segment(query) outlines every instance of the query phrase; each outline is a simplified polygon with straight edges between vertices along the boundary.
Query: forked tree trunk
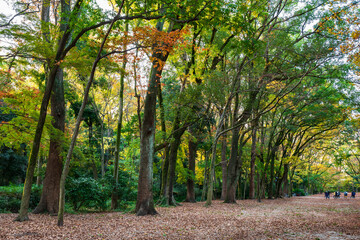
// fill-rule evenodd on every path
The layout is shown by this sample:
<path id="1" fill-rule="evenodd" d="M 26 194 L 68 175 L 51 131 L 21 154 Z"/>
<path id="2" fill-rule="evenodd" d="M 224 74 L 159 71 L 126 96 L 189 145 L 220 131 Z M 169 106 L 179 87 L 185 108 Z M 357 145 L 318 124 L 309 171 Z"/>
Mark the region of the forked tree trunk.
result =
<path id="1" fill-rule="evenodd" d="M 181 137 L 185 131 L 185 128 L 178 128 L 179 126 L 179 122 L 177 122 L 175 128 L 174 126 L 174 130 L 173 139 L 170 145 L 169 162 L 169 166 L 168 170 L 166 187 L 165 192 L 165 196 L 166 204 L 168 205 L 172 205 L 176 206 L 177 204 L 175 201 L 173 194 L 173 190 L 175 181 L 175 173 L 177 158 L 177 154 L 181 141 Z"/>
<path id="2" fill-rule="evenodd" d="M 65 128 L 65 102 L 64 98 L 63 75 L 63 71 L 60 67 L 57 73 L 51 98 L 51 114 L 53 118 L 53 126 L 58 132 L 50 134 L 50 143 L 49 154 L 43 186 L 40 202 L 35 209 L 33 213 L 39 213 L 48 212 L 51 214 L 57 214 L 58 210 L 59 202 L 60 178 L 61 178 L 62 164 L 63 159 L 62 154 L 63 133 Z"/>
<path id="3" fill-rule="evenodd" d="M 20 209 L 19 216 L 14 220 L 19 221 L 23 221 L 28 220 L 28 211 L 31 189 L 33 177 L 40 145 L 41 138 L 43 129 L 45 123 L 48 104 L 50 99 L 51 93 L 55 80 L 57 71 L 59 67 L 59 64 L 54 64 L 50 69 L 48 77 L 46 84 L 44 95 L 42 100 L 38 122 L 36 127 L 32 149 L 30 154 L 29 159 L 26 175 Z M 65 57 L 63 53 L 67 42 L 71 34 L 70 33 L 67 26 L 66 27 L 57 49 L 57 53 L 55 57 L 55 63 L 60 62 Z M 77 15 L 78 12 L 82 3 L 82 0 L 77 0 L 74 7 L 72 14 Z"/>
<path id="4" fill-rule="evenodd" d="M 44 94 L 40 110 L 40 114 L 34 137 L 32 148 L 29 159 L 28 164 L 22 197 L 19 214 L 19 216 L 14 220 L 19 221 L 24 221 L 28 220 L 28 212 L 31 189 L 33 178 L 37 160 L 38 153 L 40 147 L 41 137 L 46 118 L 47 107 L 50 99 L 51 92 L 58 66 L 56 65 L 50 71 L 48 80 L 46 84 L 46 88 Z"/>
<path id="5" fill-rule="evenodd" d="M 169 159 L 169 164 L 168 169 L 167 178 L 165 186 L 165 196 L 164 194 L 165 200 L 167 205 L 172 205 L 176 206 L 177 205 L 174 198 L 173 193 L 173 188 L 175 181 L 175 173 L 177 157 L 178 148 L 179 148 L 181 142 L 181 138 L 186 129 L 185 127 L 180 127 L 180 112 L 177 110 L 176 114 L 172 131 L 172 136 L 173 136 L 170 144 Z"/>
<path id="6" fill-rule="evenodd" d="M 229 163 L 227 171 L 227 187 L 225 198 L 225 203 L 236 203 L 236 189 L 238 181 L 237 177 L 237 173 L 239 168 L 238 163 L 239 165 L 238 154 L 239 132 L 239 128 L 235 128 L 233 131 L 232 137 L 231 150 Z"/>

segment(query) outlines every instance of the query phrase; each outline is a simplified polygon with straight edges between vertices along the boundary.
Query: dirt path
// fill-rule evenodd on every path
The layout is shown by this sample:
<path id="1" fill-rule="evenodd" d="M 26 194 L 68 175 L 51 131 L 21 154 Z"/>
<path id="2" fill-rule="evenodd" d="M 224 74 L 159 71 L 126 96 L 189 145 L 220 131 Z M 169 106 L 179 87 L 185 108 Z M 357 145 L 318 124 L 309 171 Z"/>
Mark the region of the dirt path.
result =
<path id="1" fill-rule="evenodd" d="M 52 216 L 30 214 L 31 221 L 21 223 L 12 221 L 17 214 L 0 214 L 0 239 L 104 239 L 108 240 L 123 239 L 360 239 L 360 198 L 354 199 L 334 199 L 326 200 L 320 195 L 305 197 L 295 197 L 290 199 L 266 200 L 260 203 L 253 200 L 238 201 L 238 204 L 225 204 L 216 200 L 212 206 L 208 208 L 203 207 L 204 203 L 184 203 L 181 207 L 171 208 L 157 208 L 159 215 L 153 216 L 137 217 L 131 214 L 113 213 L 104 213 L 69 215 L 65 216 L 64 227 L 60 228 L 56 226 L 57 218 Z"/>

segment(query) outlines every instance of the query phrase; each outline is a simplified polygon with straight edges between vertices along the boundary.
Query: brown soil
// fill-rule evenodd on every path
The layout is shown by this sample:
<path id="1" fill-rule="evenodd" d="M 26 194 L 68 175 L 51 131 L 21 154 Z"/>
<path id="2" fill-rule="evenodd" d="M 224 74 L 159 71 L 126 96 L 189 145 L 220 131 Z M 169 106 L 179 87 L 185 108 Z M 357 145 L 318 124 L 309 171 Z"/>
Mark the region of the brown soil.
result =
<path id="1" fill-rule="evenodd" d="M 214 201 L 211 207 L 206 208 L 203 203 L 184 203 L 180 206 L 175 208 L 167 208 L 161 207 L 157 208 L 159 215 L 152 216 L 138 217 L 132 214 L 125 214 L 116 212 L 110 213 L 94 213 L 74 215 L 66 214 L 63 228 L 56 226 L 57 218 L 54 216 L 29 214 L 31 221 L 23 222 L 12 222 L 17 214 L 0 214 L 0 239 L 115 239 L 225 239 L 360 239 L 360 198 L 354 199 L 335 199 L 325 200 L 323 196 L 317 195 L 304 197 L 294 197 L 290 199 L 265 200 L 260 203 L 254 200 L 248 200 L 238 201 L 238 204 L 225 204 L 220 201 Z"/>

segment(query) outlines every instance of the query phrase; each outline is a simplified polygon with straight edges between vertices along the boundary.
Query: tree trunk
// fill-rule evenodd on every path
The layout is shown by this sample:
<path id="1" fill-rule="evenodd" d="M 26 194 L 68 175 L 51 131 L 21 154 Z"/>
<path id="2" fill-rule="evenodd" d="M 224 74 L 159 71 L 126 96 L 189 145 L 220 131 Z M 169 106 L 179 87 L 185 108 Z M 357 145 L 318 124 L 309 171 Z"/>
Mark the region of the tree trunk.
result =
<path id="1" fill-rule="evenodd" d="M 137 215 L 139 216 L 151 214 L 152 215 L 157 213 L 154 207 L 152 188 L 153 172 L 154 145 L 155 143 L 155 126 L 156 104 L 156 99 L 159 83 L 160 85 L 160 78 L 163 68 L 159 66 L 164 66 L 170 52 L 155 48 L 153 50 L 152 59 L 153 59 L 148 88 L 146 97 L 145 99 L 144 114 L 141 132 L 140 153 L 140 165 L 138 187 L 137 201 L 135 210 Z M 157 30 L 162 31 L 164 23 L 163 21 L 159 21 L 157 25 Z"/>
<path id="2" fill-rule="evenodd" d="M 86 105 L 87 104 L 89 92 L 93 81 L 97 65 L 101 58 L 101 53 L 104 47 L 106 41 L 116 20 L 116 17 L 120 15 L 123 5 L 119 7 L 118 13 L 113 19 L 106 34 L 103 39 L 100 47 L 96 57 L 93 63 L 89 79 L 87 83 L 82 104 L 78 114 L 75 127 L 67 155 L 64 167 L 61 175 L 60 186 L 59 206 L 58 219 L 57 226 L 63 226 L 63 220 L 65 204 L 65 184 L 68 173 L 70 169 L 70 162 L 71 158 L 76 142 L 80 126 L 82 120 L 82 116 Z"/>
<path id="3" fill-rule="evenodd" d="M 164 149 L 164 153 L 161 170 L 161 184 L 160 195 L 164 197 L 165 195 L 167 176 L 169 164 L 169 148 L 168 143 Z M 159 101 L 158 99 L 160 111 L 160 118 L 162 135 L 162 139 L 165 144 L 166 140 L 166 130 L 165 115 L 165 111 L 163 101 L 161 85 L 159 85 L 158 95 Z"/>
<path id="4" fill-rule="evenodd" d="M 51 98 L 51 114 L 53 118 L 52 124 L 55 129 L 59 131 L 50 135 L 50 143 L 49 154 L 43 186 L 43 188 L 40 201 L 36 208 L 35 207 L 34 213 L 39 213 L 48 212 L 51 214 L 57 214 L 58 210 L 59 202 L 60 178 L 61 178 L 62 164 L 63 159 L 62 154 L 62 149 L 63 135 L 65 127 L 65 102 L 64 98 L 63 75 L 63 71 L 60 67 L 57 72 L 56 79 L 54 85 L 53 92 Z"/>
<path id="5" fill-rule="evenodd" d="M 255 176 L 255 169 L 256 151 L 256 147 L 257 137 L 256 139 L 257 131 L 257 127 L 258 119 L 257 119 L 253 121 L 252 137 L 251 155 L 250 168 L 249 188 L 249 199 L 254 199 L 255 197 L 255 186 L 254 182 Z"/>
<path id="6" fill-rule="evenodd" d="M 209 174 L 208 173 L 209 169 L 208 165 L 209 157 L 209 151 L 206 151 L 205 149 L 205 163 L 204 176 L 203 187 L 202 192 L 201 201 L 204 201 L 205 199 L 206 194 L 208 186 L 209 179 L 208 179 Z"/>
<path id="7" fill-rule="evenodd" d="M 227 188 L 225 198 L 225 202 L 228 203 L 236 203 L 236 188 L 238 181 L 237 176 L 237 172 L 239 167 L 238 165 L 239 161 L 238 160 L 238 156 L 239 128 L 235 128 L 233 131 L 232 137 L 231 150 L 229 163 L 227 171 Z"/>
<path id="8" fill-rule="evenodd" d="M 227 172 L 228 162 L 226 157 L 227 149 L 227 134 L 224 134 L 222 137 L 222 141 L 221 158 L 222 176 L 222 185 L 221 200 L 225 200 L 226 193 L 227 179 Z M 225 130 L 225 127 L 224 128 Z"/>
<path id="9" fill-rule="evenodd" d="M 24 186 L 19 214 L 19 216 L 14 220 L 19 221 L 23 221 L 28 220 L 28 210 L 32 183 L 37 160 L 38 153 L 39 151 L 42 133 L 46 118 L 46 114 L 48 105 L 50 99 L 51 93 L 55 79 L 56 73 L 59 67 L 58 65 L 54 65 L 50 71 L 44 94 L 41 105 L 39 118 L 35 133 L 31 152 L 29 158 L 26 174 Z"/>
<path id="10" fill-rule="evenodd" d="M 284 164 L 284 170 L 283 179 L 282 183 L 283 181 L 283 185 L 282 196 L 285 197 L 290 197 L 289 186 L 288 176 L 289 174 L 289 164 Z"/>
<path id="11" fill-rule="evenodd" d="M 117 127 L 116 143 L 115 150 L 114 172 L 115 185 L 112 193 L 111 202 L 111 209 L 115 210 L 118 206 L 118 201 L 117 186 L 118 182 L 119 162 L 120 147 L 121 141 L 122 122 L 123 116 L 123 109 L 124 95 L 123 97 L 124 89 L 125 69 L 127 64 L 127 60 L 125 56 L 122 66 L 122 67 L 124 71 L 121 71 L 120 81 L 119 104 L 119 115 Z M 128 23 L 126 23 L 125 30 L 127 33 L 128 29 Z"/>
<path id="12" fill-rule="evenodd" d="M 189 142 L 188 146 L 189 150 L 189 165 L 188 167 L 189 171 L 189 175 L 187 179 L 187 191 L 186 202 L 196 202 L 195 197 L 195 186 L 194 182 L 195 176 L 195 169 L 196 163 L 197 149 L 198 143 L 190 139 Z"/>
<path id="13" fill-rule="evenodd" d="M 174 202 L 173 192 L 173 188 L 175 180 L 175 173 L 177 157 L 178 148 L 179 148 L 181 142 L 181 138 L 186 129 L 185 127 L 180 128 L 180 120 L 179 111 L 178 113 L 177 111 L 176 116 L 174 123 L 173 132 L 173 139 L 171 140 L 169 158 L 169 165 L 167 177 L 167 181 L 165 191 L 165 196 L 166 204 L 169 205 L 176 205 L 176 202 Z"/>
<path id="14" fill-rule="evenodd" d="M 105 176 L 105 156 L 104 147 L 105 149 L 104 140 L 104 134 L 105 136 L 104 130 L 104 126 L 103 119 L 101 119 L 101 177 L 104 178 Z"/>
<path id="15" fill-rule="evenodd" d="M 40 186 L 42 183 L 42 179 L 40 174 L 41 170 L 42 163 L 44 162 L 43 155 L 43 153 L 41 149 L 40 151 L 40 156 L 38 157 L 37 168 L 37 174 L 36 185 Z"/>

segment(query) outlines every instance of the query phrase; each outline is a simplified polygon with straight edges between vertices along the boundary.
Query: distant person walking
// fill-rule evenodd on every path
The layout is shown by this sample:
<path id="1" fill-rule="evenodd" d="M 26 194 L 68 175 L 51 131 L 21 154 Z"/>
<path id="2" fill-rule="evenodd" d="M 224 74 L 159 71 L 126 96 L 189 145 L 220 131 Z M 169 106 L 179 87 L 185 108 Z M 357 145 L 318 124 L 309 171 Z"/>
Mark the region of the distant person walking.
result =
<path id="1" fill-rule="evenodd" d="M 330 199 L 330 192 L 328 191 L 325 192 L 325 197 L 326 199 Z"/>
<path id="2" fill-rule="evenodd" d="M 354 192 L 356 191 L 352 191 L 351 196 L 351 198 L 355 198 L 356 193 Z"/>
<path id="3" fill-rule="evenodd" d="M 347 196 L 348 194 L 346 190 L 344 193 L 344 198 L 347 199 Z"/>

